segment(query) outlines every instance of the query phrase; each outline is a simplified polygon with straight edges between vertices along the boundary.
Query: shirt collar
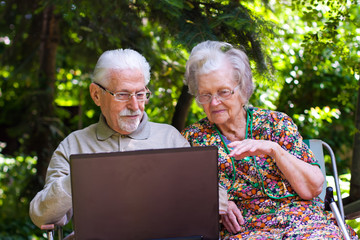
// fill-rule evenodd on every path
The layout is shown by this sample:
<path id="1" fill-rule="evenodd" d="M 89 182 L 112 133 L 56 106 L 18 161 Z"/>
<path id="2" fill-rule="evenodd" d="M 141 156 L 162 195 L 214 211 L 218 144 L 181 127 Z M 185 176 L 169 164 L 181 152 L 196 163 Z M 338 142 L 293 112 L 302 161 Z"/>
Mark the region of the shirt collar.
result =
<path id="1" fill-rule="evenodd" d="M 137 129 L 133 132 L 127 135 L 123 135 L 130 138 L 138 140 L 143 140 L 149 138 L 150 134 L 150 126 L 148 123 L 148 117 L 146 113 L 147 112 L 143 112 L 143 117 Z M 96 131 L 97 139 L 101 141 L 105 140 L 109 138 L 114 135 L 120 135 L 120 134 L 109 127 L 104 116 L 101 113 L 99 121 Z"/>

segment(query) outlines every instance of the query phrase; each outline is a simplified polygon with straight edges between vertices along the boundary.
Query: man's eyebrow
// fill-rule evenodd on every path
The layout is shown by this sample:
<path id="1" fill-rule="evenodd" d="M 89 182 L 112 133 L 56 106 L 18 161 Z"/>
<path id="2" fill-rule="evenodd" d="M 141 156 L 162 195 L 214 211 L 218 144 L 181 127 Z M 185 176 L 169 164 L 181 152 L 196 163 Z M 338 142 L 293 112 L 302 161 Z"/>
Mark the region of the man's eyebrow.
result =
<path id="1" fill-rule="evenodd" d="M 133 91 L 127 89 L 123 89 L 118 91 L 115 91 L 116 93 L 121 92 L 131 93 L 135 92 L 135 93 L 139 92 L 146 91 L 146 87 L 143 87 L 143 88 L 139 90 Z"/>

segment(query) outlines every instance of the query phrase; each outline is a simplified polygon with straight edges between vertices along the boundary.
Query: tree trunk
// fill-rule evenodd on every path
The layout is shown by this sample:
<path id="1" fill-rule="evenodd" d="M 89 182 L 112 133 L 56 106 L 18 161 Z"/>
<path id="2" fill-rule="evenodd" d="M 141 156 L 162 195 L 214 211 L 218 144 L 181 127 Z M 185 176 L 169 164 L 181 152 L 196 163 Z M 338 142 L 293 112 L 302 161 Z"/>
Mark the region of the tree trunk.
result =
<path id="1" fill-rule="evenodd" d="M 359 175 L 360 169 L 360 117 L 360 81 L 359 83 L 358 96 L 356 109 L 355 126 L 357 130 L 357 131 L 354 137 L 353 155 L 351 167 L 351 172 L 350 191 L 350 202 L 360 199 L 360 173 Z"/>
<path id="2" fill-rule="evenodd" d="M 59 29 L 59 19 L 54 13 L 54 6 L 48 6 L 43 11 L 40 37 L 39 56 L 39 61 L 40 65 L 38 78 L 40 94 L 37 95 L 38 107 L 39 114 L 37 116 L 41 122 L 36 124 L 37 127 L 34 133 L 34 138 L 36 142 L 35 150 L 38 158 L 37 163 L 37 175 L 40 185 L 44 181 L 48 165 L 49 162 L 56 143 L 53 138 L 53 134 L 51 134 L 51 125 L 54 120 L 54 89 L 56 77 L 56 57 L 57 47 L 59 43 L 60 36 Z"/>
<path id="3" fill-rule="evenodd" d="M 172 121 L 172 125 L 180 131 L 184 129 L 188 113 L 192 102 L 192 98 L 193 98 L 188 92 L 188 87 L 184 85 L 182 89 L 181 94 L 178 100 L 173 117 Z"/>

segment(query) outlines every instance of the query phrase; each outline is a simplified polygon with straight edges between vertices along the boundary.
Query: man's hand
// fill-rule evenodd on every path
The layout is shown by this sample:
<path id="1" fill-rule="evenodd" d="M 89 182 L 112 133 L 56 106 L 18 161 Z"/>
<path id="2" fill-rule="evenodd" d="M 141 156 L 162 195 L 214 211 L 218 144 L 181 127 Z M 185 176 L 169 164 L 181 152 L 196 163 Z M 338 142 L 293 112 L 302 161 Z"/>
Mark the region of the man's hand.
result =
<path id="1" fill-rule="evenodd" d="M 227 210 L 225 214 L 221 214 L 221 218 L 224 225 L 226 229 L 230 232 L 234 234 L 240 231 L 240 225 L 243 225 L 245 222 L 242 215 L 241 211 L 239 209 L 233 201 L 228 201 L 228 206 Z"/>

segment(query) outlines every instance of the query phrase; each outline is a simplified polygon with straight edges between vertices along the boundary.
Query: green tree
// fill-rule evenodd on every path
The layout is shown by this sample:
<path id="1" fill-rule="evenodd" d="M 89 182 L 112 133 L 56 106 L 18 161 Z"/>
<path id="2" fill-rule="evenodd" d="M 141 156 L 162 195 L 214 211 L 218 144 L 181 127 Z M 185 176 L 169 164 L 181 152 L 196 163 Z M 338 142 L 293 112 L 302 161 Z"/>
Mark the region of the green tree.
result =
<path id="1" fill-rule="evenodd" d="M 285 78 L 283 88 L 276 104 L 278 110 L 286 112 L 295 118 L 296 123 L 301 127 L 305 138 L 321 138 L 327 141 L 336 151 L 338 163 L 342 173 L 350 172 L 354 173 L 358 170 L 360 159 L 358 151 L 359 147 L 358 134 L 359 125 L 355 125 L 355 118 L 360 119 L 357 115 L 359 107 L 358 101 L 359 59 L 359 46 L 358 42 L 359 20 L 358 13 L 360 9 L 359 4 L 338 0 L 340 1 L 314 1 L 312 6 L 303 0 L 297 5 L 293 6 L 294 18 L 289 18 L 284 24 L 281 44 L 290 64 L 277 68 Z M 357 174 L 352 174 L 350 197 L 347 201 L 353 201 L 360 198 L 359 178 Z M 300 34 L 296 29 L 300 29 Z"/>
<path id="2" fill-rule="evenodd" d="M 264 35 L 261 30 L 271 30 L 264 19 L 255 15 L 245 6 L 238 2 L 230 2 L 224 5 L 222 1 L 112 1 L 107 4 L 86 1 L 66 2 L 56 0 L 36 1 L 22 5 L 22 0 L 3 1 L 2 35 L 10 36 L 12 43 L 3 49 L 2 60 L 3 70 L 11 74 L 4 79 L 1 87 L 6 97 L 1 100 L 4 110 L 0 118 L 5 130 L 3 140 L 11 145 L 24 147 L 21 151 L 38 157 L 37 171 L 38 179 L 44 179 L 46 168 L 52 152 L 62 138 L 79 125 L 67 126 L 61 125 L 70 121 L 65 119 L 73 117 L 69 109 L 65 111 L 53 103 L 67 102 L 58 100 L 64 92 L 59 91 L 59 87 L 66 88 L 70 86 L 74 88 L 81 83 L 83 88 L 87 88 L 91 79 L 80 78 L 70 72 L 90 73 L 99 54 L 108 49 L 115 48 L 132 48 L 143 53 L 152 66 L 153 78 L 150 88 L 155 95 L 151 103 L 154 107 L 148 110 L 149 116 L 160 122 L 170 122 L 171 117 L 179 130 L 186 124 L 187 113 L 192 100 L 182 82 L 184 67 L 189 50 L 197 43 L 206 39 L 222 39 L 235 44 L 242 44 L 256 62 L 259 70 L 264 73 L 267 69 L 262 43 Z M 96 121 L 99 111 L 81 116 L 82 122 L 87 123 Z M 85 89 L 83 100 L 76 101 L 77 107 L 81 106 L 88 97 Z M 5 152 L 13 153 L 14 149 L 4 148 Z M 39 183 L 35 191 L 43 184 Z M 9 114 L 14 118 L 8 119 Z M 86 119 L 91 115 L 91 119 Z"/>
<path id="3" fill-rule="evenodd" d="M 242 46 L 250 57 L 257 89 L 251 100 L 252 105 L 284 111 L 294 118 L 306 138 L 322 137 L 335 147 L 343 173 L 350 168 L 350 155 L 353 135 L 355 136 L 354 149 L 351 172 L 359 172 L 358 141 L 359 116 L 355 125 L 356 104 L 359 75 L 359 46 L 358 42 L 359 4 L 342 0 L 276 2 L 265 0 L 239 1 L 204 0 L 139 0 L 89 1 L 35 0 L 31 1 L 17 0 L 0 0 L 0 142 L 6 143 L 6 148 L 0 145 L 4 159 L 16 159 L 18 164 L 11 168 L 5 163 L 0 163 L 2 168 L 0 196 L 5 199 L 0 206 L 10 209 L 0 216 L 6 222 L 11 222 L 19 216 L 26 218 L 28 201 L 42 187 L 47 166 L 53 151 L 60 141 L 70 132 L 96 122 L 100 113 L 88 94 L 88 87 L 91 81 L 91 73 L 98 57 L 105 50 L 119 48 L 133 48 L 144 55 L 152 67 L 152 77 L 150 88 L 154 95 L 146 110 L 151 120 L 172 124 L 180 130 L 186 125 L 205 115 L 194 102 L 183 83 L 185 64 L 192 46 L 204 40 L 219 40 Z M 358 176 L 353 175 L 351 196 L 358 196 Z M 18 210 L 10 221 L 11 208 Z M 6 233 L 11 232 L 12 227 L 6 227 Z M 14 174 L 20 171 L 24 176 Z"/>

